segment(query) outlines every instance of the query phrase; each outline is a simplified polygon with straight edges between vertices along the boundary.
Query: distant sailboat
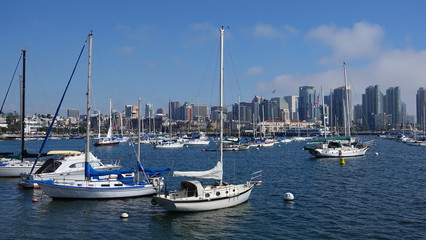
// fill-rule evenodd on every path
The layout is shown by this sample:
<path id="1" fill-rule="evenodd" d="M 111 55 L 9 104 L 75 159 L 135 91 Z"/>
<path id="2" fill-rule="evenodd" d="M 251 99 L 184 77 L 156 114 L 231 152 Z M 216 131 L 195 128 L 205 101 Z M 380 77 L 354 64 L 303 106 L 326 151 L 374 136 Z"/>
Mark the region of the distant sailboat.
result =
<path id="1" fill-rule="evenodd" d="M 333 137 L 327 138 L 325 134 L 324 139 L 319 140 L 310 142 L 304 149 L 309 151 L 309 153 L 318 158 L 325 157 L 353 157 L 364 156 L 369 148 L 373 147 L 375 142 L 367 142 L 364 144 L 357 143 L 351 136 L 350 132 L 349 107 L 348 90 L 346 74 L 346 66 L 343 62 L 345 85 L 345 98 L 344 100 L 345 112 L 344 116 L 345 136 L 341 137 Z"/>
<path id="2" fill-rule="evenodd" d="M 97 140 L 93 145 L 98 147 L 101 146 L 114 146 L 119 144 L 120 142 L 118 139 L 114 138 L 113 139 L 112 130 L 112 117 L 111 112 L 112 114 L 111 107 L 111 98 L 110 101 L 110 111 L 109 126 L 108 133 L 107 131 L 107 136 L 104 138 L 100 138 L 98 142 Z"/>
<path id="3" fill-rule="evenodd" d="M 182 211 L 186 212 L 199 211 L 205 211 L 231 207 L 247 201 L 254 187 L 263 181 L 254 179 L 262 172 L 257 172 L 253 178 L 243 184 L 228 184 L 223 182 L 223 96 L 223 38 L 224 28 L 220 29 L 220 50 L 221 55 L 220 68 L 220 158 L 216 165 L 211 169 L 206 171 L 190 171 L 186 172 L 178 171 L 174 171 L 174 176 L 179 177 L 189 177 L 201 179 L 215 179 L 220 181 L 216 184 L 210 185 L 203 185 L 200 181 L 194 180 L 182 181 L 179 191 L 168 193 L 162 193 L 155 196 L 152 200 L 152 204 L 161 206 L 168 211 Z"/>

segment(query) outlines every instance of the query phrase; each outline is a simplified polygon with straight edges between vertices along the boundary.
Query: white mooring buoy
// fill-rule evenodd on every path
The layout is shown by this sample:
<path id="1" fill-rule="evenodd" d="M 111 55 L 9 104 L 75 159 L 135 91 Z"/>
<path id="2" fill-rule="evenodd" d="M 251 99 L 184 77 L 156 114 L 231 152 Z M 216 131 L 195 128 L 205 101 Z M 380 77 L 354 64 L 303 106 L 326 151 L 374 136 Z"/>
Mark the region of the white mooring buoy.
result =
<path id="1" fill-rule="evenodd" d="M 285 193 L 284 197 L 284 201 L 294 201 L 294 195 L 292 193 L 288 192 L 286 193 Z"/>
<path id="2" fill-rule="evenodd" d="M 375 152 L 376 157 L 378 154 L 379 156 L 378 152 Z"/>
<path id="3" fill-rule="evenodd" d="M 127 218 L 130 216 L 126 213 L 122 213 L 120 217 L 121 218 Z"/>

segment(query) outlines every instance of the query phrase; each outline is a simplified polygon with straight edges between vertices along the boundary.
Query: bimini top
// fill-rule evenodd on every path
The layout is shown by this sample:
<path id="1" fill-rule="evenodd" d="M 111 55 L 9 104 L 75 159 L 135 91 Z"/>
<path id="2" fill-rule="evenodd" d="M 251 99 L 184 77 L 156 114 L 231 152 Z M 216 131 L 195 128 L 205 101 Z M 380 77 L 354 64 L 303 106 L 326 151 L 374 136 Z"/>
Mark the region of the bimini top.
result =
<path id="1" fill-rule="evenodd" d="M 49 155 L 80 155 L 83 153 L 79 151 L 67 150 L 52 150 L 54 151 L 50 151 L 46 154 Z"/>

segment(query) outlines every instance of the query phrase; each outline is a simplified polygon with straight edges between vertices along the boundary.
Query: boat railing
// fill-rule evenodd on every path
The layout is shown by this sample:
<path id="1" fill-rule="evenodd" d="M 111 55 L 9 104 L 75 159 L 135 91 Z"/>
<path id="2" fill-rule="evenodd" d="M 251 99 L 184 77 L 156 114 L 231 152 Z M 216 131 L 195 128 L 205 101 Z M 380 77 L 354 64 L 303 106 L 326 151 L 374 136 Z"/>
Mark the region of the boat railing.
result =
<path id="1" fill-rule="evenodd" d="M 369 140 L 371 141 L 364 142 L 363 145 L 364 147 L 368 147 L 375 146 L 376 145 L 375 140 Z"/>
<path id="2" fill-rule="evenodd" d="M 250 181 L 248 182 L 255 184 L 259 184 L 265 180 L 265 171 L 263 170 L 258 170 L 260 171 L 253 172 L 251 175 Z"/>

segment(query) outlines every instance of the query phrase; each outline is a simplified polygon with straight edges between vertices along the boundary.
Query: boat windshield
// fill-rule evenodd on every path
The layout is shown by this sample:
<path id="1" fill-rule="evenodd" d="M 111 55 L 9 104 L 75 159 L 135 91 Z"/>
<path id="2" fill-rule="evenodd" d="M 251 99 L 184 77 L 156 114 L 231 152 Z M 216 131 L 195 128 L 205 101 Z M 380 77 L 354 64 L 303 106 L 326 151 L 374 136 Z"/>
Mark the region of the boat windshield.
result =
<path id="1" fill-rule="evenodd" d="M 50 159 L 48 159 L 35 173 L 35 174 L 48 173 L 55 172 L 59 167 L 62 163 L 61 162 L 56 160 L 52 158 Z"/>

